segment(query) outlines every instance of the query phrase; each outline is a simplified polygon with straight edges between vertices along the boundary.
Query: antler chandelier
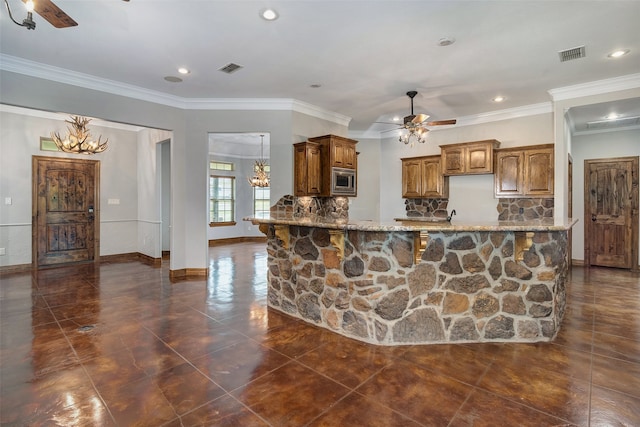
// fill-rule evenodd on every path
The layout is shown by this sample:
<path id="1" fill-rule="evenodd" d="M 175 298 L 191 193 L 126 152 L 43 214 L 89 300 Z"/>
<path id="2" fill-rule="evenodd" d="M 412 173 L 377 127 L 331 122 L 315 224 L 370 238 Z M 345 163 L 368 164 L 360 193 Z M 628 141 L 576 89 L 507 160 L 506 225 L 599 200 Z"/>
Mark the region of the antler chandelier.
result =
<path id="1" fill-rule="evenodd" d="M 266 171 L 266 162 L 263 157 L 263 141 L 264 135 L 260 135 L 261 137 L 261 153 L 260 160 L 256 160 L 254 167 L 254 176 L 248 179 L 251 187 L 270 187 L 270 181 L 269 176 Z"/>
<path id="2" fill-rule="evenodd" d="M 85 117 L 75 116 L 71 116 L 71 120 L 64 120 L 69 124 L 67 136 L 63 139 L 58 132 L 52 132 L 51 136 L 57 147 L 62 151 L 67 153 L 90 154 L 100 153 L 107 149 L 108 139 L 102 142 L 100 136 L 97 141 L 93 140 L 87 126 L 91 119 Z"/>

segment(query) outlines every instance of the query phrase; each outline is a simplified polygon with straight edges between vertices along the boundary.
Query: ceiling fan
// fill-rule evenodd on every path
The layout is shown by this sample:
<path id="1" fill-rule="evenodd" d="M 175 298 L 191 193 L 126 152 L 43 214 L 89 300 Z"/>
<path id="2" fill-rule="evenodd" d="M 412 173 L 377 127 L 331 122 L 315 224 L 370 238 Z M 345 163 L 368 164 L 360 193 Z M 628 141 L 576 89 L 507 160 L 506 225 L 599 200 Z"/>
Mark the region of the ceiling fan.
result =
<path id="1" fill-rule="evenodd" d="M 27 7 L 27 16 L 22 23 L 17 22 L 13 17 L 7 0 L 4 0 L 9 14 L 13 22 L 28 29 L 35 29 L 36 24 L 32 18 L 32 11 L 34 11 L 56 28 L 64 28 L 76 26 L 79 24 L 74 20 L 50 0 L 22 0 Z M 123 0 L 128 2 L 130 0 Z"/>
<path id="2" fill-rule="evenodd" d="M 382 132 L 387 132 L 399 129 L 407 129 L 407 133 L 399 137 L 399 141 L 408 144 L 413 136 L 416 138 L 419 143 L 424 143 L 426 134 L 429 131 L 428 126 L 452 125 L 457 123 L 455 119 L 435 121 L 427 121 L 430 115 L 422 114 L 414 114 L 414 109 L 413 100 L 418 92 L 416 91 L 410 91 L 405 94 L 411 99 L 411 114 L 404 117 L 403 126 L 396 128 L 387 130 Z M 395 124 L 397 123 L 383 122 L 377 122 L 375 123 Z"/>

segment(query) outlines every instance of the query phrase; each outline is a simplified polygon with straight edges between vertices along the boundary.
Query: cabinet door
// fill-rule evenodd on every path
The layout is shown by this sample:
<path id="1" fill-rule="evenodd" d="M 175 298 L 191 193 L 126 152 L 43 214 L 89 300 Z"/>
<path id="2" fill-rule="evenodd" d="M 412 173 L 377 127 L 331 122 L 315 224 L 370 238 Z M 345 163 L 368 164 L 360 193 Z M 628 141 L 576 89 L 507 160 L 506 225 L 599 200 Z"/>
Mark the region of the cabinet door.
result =
<path id="1" fill-rule="evenodd" d="M 465 147 L 451 147 L 449 148 L 443 148 L 441 152 L 442 156 L 443 174 L 446 175 L 456 175 L 465 173 L 464 163 L 465 159 Z"/>
<path id="2" fill-rule="evenodd" d="M 356 167 L 356 152 L 355 145 L 353 144 L 347 143 L 344 147 L 344 167 L 347 168 L 355 169 Z"/>
<path id="3" fill-rule="evenodd" d="M 448 177 L 443 177 L 441 170 L 441 161 L 439 157 L 437 158 L 431 158 L 425 159 L 421 162 L 422 184 L 422 197 L 441 198 L 448 198 Z"/>
<path id="4" fill-rule="evenodd" d="M 319 146 L 308 146 L 306 151 L 307 163 L 307 182 L 306 189 L 308 195 L 320 195 L 322 188 L 321 163 L 321 152 Z"/>
<path id="5" fill-rule="evenodd" d="M 469 174 L 484 174 L 493 172 L 493 151 L 490 144 L 480 144 L 476 145 L 470 145 L 466 147 L 465 159 L 466 163 L 465 168 L 465 172 Z"/>
<path id="6" fill-rule="evenodd" d="M 547 149 L 534 149 L 525 151 L 525 194 L 533 196 L 552 196 L 554 193 L 554 165 L 553 148 Z"/>
<path id="7" fill-rule="evenodd" d="M 332 155 L 333 160 L 332 165 L 334 167 L 345 167 L 345 156 L 346 158 L 345 148 L 346 148 L 344 143 L 336 141 L 332 141 L 331 145 L 333 152 L 333 157 Z"/>
<path id="8" fill-rule="evenodd" d="M 495 189 L 495 195 L 498 197 L 512 197 L 519 196 L 524 194 L 524 153 L 521 151 L 509 151 L 505 152 L 497 152 L 495 157 L 496 159 L 496 169 L 494 177 Z"/>
<path id="9" fill-rule="evenodd" d="M 302 144 L 295 146 L 294 157 L 294 196 L 300 196 L 319 195 L 321 191 L 321 176 L 320 171 L 321 162 L 319 146 Z"/>
<path id="10" fill-rule="evenodd" d="M 305 196 L 306 194 L 307 171 L 306 158 L 306 147 L 302 145 L 300 146 L 294 146 L 294 196 Z"/>
<path id="11" fill-rule="evenodd" d="M 333 155 L 333 159 L 332 166 L 337 167 L 348 168 L 352 169 L 355 168 L 355 157 L 356 155 L 355 146 L 349 143 L 340 141 L 333 141 L 332 144 Z"/>
<path id="12" fill-rule="evenodd" d="M 402 161 L 402 198 L 418 198 L 422 197 L 422 190 L 421 161 L 420 159 L 408 159 Z"/>

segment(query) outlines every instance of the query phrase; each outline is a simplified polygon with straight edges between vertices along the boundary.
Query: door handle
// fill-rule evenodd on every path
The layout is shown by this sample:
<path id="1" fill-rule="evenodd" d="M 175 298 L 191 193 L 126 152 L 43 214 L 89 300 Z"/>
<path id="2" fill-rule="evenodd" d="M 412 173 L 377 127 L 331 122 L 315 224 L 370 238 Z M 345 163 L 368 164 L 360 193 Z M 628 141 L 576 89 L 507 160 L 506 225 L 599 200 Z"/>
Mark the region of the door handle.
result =
<path id="1" fill-rule="evenodd" d="M 595 214 L 593 214 L 591 215 L 591 219 L 594 223 L 596 220 L 597 219 Z"/>

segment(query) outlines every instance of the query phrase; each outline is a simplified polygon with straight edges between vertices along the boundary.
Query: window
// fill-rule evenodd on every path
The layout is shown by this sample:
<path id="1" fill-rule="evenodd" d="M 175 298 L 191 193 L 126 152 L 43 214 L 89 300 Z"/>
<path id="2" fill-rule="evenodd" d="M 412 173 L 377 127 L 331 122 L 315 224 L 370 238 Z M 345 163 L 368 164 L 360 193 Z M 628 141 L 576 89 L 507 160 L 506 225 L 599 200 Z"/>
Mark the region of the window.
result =
<path id="1" fill-rule="evenodd" d="M 210 226 L 235 225 L 234 217 L 235 205 L 235 177 L 217 176 L 211 175 L 209 185 L 210 197 L 209 206 Z"/>
<path id="2" fill-rule="evenodd" d="M 234 170 L 234 164 L 229 162 L 214 161 L 210 161 L 210 168 L 211 170 L 232 171 Z"/>
<path id="3" fill-rule="evenodd" d="M 270 187 L 254 187 L 254 217 L 259 218 L 270 218 Z"/>

